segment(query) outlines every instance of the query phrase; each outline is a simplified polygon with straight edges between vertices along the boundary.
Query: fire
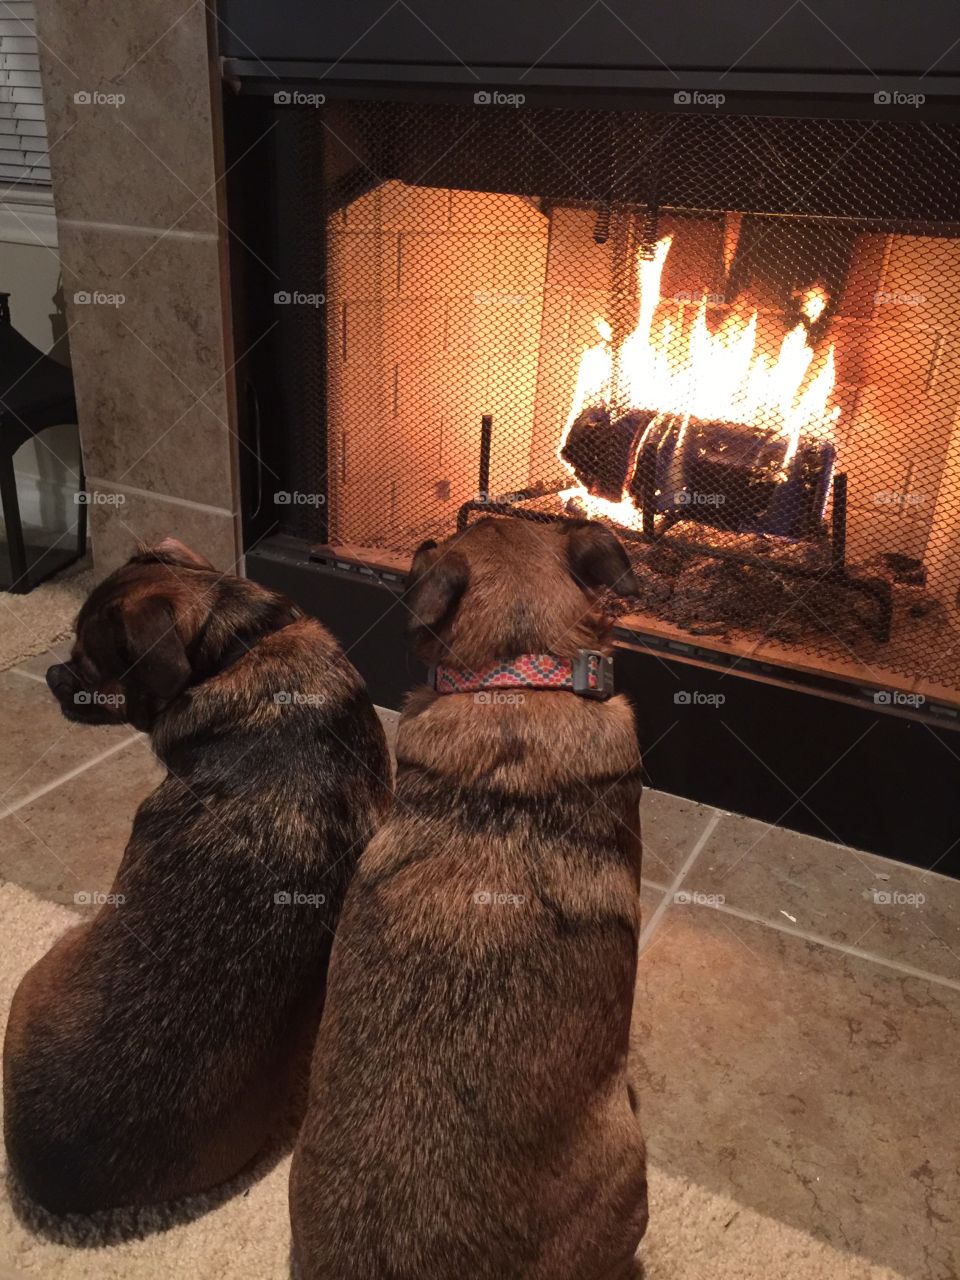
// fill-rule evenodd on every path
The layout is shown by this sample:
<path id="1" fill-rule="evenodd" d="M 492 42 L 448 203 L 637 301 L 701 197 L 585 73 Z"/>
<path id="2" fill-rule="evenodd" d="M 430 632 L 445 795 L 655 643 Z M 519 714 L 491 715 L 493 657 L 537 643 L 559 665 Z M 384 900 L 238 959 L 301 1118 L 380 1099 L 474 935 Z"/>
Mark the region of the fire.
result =
<path id="1" fill-rule="evenodd" d="M 801 298 L 800 307 L 801 312 L 810 323 L 816 323 L 820 318 L 825 310 L 829 300 L 825 291 L 819 286 L 815 285 L 805 291 Z"/>
<path id="2" fill-rule="evenodd" d="M 834 347 L 819 361 L 809 343 L 807 324 L 802 322 L 785 334 L 775 357 L 758 349 L 758 316 L 728 315 L 714 331 L 708 323 L 706 295 L 697 306 L 691 322 L 684 315 L 690 304 L 680 303 L 671 315 L 661 316 L 661 278 L 673 238 L 667 235 L 656 244 L 652 258 L 638 258 L 639 313 L 636 326 L 615 350 L 612 327 L 598 316 L 595 321 L 600 340 L 582 352 L 571 408 L 557 450 L 562 449 L 574 422 L 586 407 L 602 403 L 625 411 L 633 407 L 678 415 L 686 421 L 692 418 L 743 424 L 764 429 L 786 440 L 781 474 L 785 476 L 802 437 L 829 438 L 840 410 L 829 406 L 835 383 Z M 605 515 L 636 528 L 639 514 L 626 493 L 618 504 L 574 488 L 562 496 L 577 496 L 590 514 Z M 809 288 L 800 300 L 800 312 L 811 325 L 822 316 L 830 299 L 819 285 Z"/>

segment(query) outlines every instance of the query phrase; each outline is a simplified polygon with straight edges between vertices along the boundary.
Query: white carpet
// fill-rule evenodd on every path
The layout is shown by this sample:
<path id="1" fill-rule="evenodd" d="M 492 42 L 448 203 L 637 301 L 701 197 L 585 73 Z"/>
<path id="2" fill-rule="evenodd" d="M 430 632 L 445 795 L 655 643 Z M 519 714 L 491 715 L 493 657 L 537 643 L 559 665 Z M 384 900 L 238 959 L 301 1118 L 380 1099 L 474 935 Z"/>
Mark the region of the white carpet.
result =
<path id="1" fill-rule="evenodd" d="M 44 652 L 58 641 L 71 635 L 74 619 L 94 584 L 94 576 L 89 560 L 84 560 L 22 595 L 0 592 L 0 671 L 4 671 L 30 657 Z"/>
<path id="2" fill-rule="evenodd" d="M 170 1211 L 134 1218 L 118 1215 L 110 1221 L 70 1220 L 66 1235 L 73 1243 L 56 1242 L 26 1227 L 15 1215 L 5 1191 L 0 1206 L 0 1280 L 17 1280 L 21 1277 L 56 1277 L 65 1280 L 165 1280 L 168 1276 L 204 1280 L 289 1280 L 287 1197 L 289 1154 L 263 1162 L 260 1171 L 239 1180 L 230 1197 L 213 1196 Z M 838 1252 L 790 1228 L 685 1181 L 651 1169 L 650 1228 L 642 1250 L 647 1280 L 862 1280 L 903 1280 L 895 1273 Z M 68 909 L 49 903 L 12 884 L 0 885 L 0 1018 L 4 1025 L 12 994 L 21 975 L 77 917 Z M 113 1244 L 97 1243 L 136 1223 L 141 1230 L 155 1233 Z"/>

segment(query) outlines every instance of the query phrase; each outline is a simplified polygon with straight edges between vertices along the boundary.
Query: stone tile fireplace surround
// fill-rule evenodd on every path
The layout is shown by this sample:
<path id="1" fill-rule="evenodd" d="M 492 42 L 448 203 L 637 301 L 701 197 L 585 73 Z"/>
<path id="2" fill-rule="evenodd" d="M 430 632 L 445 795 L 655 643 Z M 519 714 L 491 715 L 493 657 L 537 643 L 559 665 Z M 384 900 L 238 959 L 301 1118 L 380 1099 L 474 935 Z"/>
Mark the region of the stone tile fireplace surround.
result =
<path id="1" fill-rule="evenodd" d="M 98 574 L 111 570 L 127 556 L 135 538 L 152 539 L 172 532 L 201 548 L 222 569 L 236 565 L 239 552 L 231 372 L 233 357 L 225 314 L 225 232 L 217 174 L 217 101 L 209 52 L 211 15 L 202 3 L 162 0 L 150 6 L 117 6 L 98 0 L 37 0 L 37 19 L 64 292 L 89 491 L 102 495 L 90 508 L 94 560 Z M 115 300 L 78 302 L 78 293 Z"/>

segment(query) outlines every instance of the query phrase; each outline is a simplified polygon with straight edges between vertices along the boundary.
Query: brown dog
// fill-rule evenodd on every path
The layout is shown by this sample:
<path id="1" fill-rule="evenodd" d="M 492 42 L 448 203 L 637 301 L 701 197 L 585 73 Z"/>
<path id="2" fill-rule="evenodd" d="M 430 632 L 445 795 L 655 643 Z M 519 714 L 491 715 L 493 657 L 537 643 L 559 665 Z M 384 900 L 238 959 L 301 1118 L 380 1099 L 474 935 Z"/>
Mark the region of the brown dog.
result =
<path id="1" fill-rule="evenodd" d="M 360 678 L 328 633 L 285 598 L 252 582 L 221 574 L 181 545 L 170 540 L 139 554 L 95 589 L 78 616 L 72 660 L 49 670 L 47 678 L 68 719 L 99 723 L 124 720 L 147 732 L 168 776 L 140 807 L 112 889 L 118 900 L 66 934 L 24 977 L 13 1000 L 4 1049 L 5 1136 L 12 1173 L 30 1198 L 57 1214 L 152 1203 L 198 1192 L 230 1177 L 255 1156 L 290 1100 L 288 1089 L 298 1046 L 313 1041 L 332 936 L 355 861 L 389 801 L 389 765 L 383 732 Z"/>
<path id="2" fill-rule="evenodd" d="M 638 937 L 640 763 L 631 709 L 622 697 L 598 701 L 556 689 L 495 690 L 412 694 L 400 722 L 395 810 L 367 848 L 349 889 L 329 971 L 325 1011 L 314 1054 L 309 1104 L 293 1159 L 290 1192 L 294 1252 L 305 1280 L 590 1280 L 630 1274 L 647 1215 L 644 1145 L 625 1075 Z M 569 659 L 606 645 L 608 629 L 595 604 L 601 587 L 635 595 L 636 587 L 624 550 L 608 529 L 584 521 L 547 525 L 487 518 L 438 547 L 426 543 L 414 560 L 407 598 L 417 650 L 428 661 L 452 668 L 451 684 L 527 653 Z"/>

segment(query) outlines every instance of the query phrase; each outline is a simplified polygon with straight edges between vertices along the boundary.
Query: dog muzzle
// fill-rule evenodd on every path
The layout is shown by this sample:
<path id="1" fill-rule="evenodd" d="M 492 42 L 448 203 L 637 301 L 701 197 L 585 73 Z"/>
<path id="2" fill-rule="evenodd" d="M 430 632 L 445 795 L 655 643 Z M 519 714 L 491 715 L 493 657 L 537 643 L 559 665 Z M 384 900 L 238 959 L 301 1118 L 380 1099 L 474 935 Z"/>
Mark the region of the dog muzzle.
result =
<path id="1" fill-rule="evenodd" d="M 428 682 L 438 694 L 465 693 L 502 689 L 564 690 L 590 699 L 605 700 L 614 694 L 613 659 L 597 651 L 580 650 L 573 660 L 558 658 L 548 654 L 524 654 L 510 660 L 502 661 L 476 671 L 439 664 L 430 668 Z"/>

